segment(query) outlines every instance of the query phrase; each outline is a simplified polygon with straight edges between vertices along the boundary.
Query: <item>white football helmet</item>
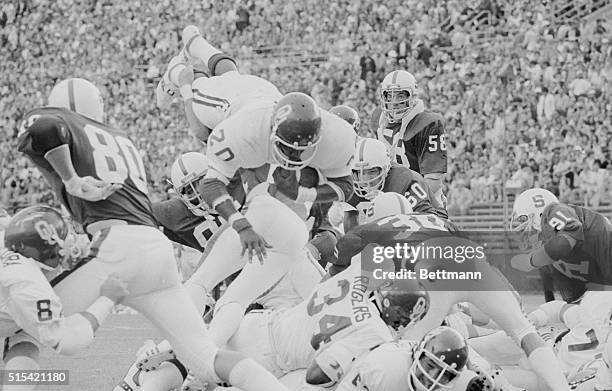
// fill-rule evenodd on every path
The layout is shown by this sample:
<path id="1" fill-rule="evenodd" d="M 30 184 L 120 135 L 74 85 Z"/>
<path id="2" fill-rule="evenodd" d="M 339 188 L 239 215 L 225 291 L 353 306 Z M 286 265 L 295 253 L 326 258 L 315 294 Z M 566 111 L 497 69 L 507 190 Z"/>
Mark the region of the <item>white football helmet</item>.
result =
<path id="1" fill-rule="evenodd" d="M 205 155 L 197 152 L 189 152 L 180 156 L 173 164 L 171 168 L 171 184 L 178 195 L 190 211 L 195 215 L 200 216 L 204 216 L 208 214 L 210 209 L 202 197 L 198 189 L 198 183 L 206 174 L 208 170 L 208 161 Z"/>
<path id="2" fill-rule="evenodd" d="M 511 220 L 511 227 L 513 231 L 518 232 L 530 231 L 532 230 L 541 231 L 541 214 L 547 205 L 559 202 L 556 196 L 549 191 L 541 188 L 536 188 L 525 191 L 517 196 L 514 202 Z M 515 227 L 515 222 L 518 223 Z"/>
<path id="3" fill-rule="evenodd" d="M 414 212 L 407 198 L 400 194 L 391 192 L 387 193 L 381 193 L 380 193 L 374 197 L 366 213 L 366 217 L 365 222 L 367 223 L 386 217 L 401 214 L 410 214 Z"/>
<path id="4" fill-rule="evenodd" d="M 382 112 L 386 115 L 389 122 L 394 123 L 399 122 L 417 105 L 417 83 L 415 77 L 409 72 L 402 70 L 396 70 L 386 75 L 382 82 L 380 90 L 380 99 Z"/>
<path id="5" fill-rule="evenodd" d="M 372 138 L 360 138 L 357 142 L 354 157 L 353 177 L 355 194 L 366 199 L 371 199 L 375 197 L 377 192 L 382 190 L 384 186 L 386 178 L 391 166 L 391 160 L 387 148 L 383 142 Z"/>
<path id="6" fill-rule="evenodd" d="M 71 78 L 62 81 L 55 85 L 49 96 L 48 102 L 49 106 L 58 107 L 62 107 L 78 113 L 84 116 L 99 122 L 103 122 L 104 116 L 104 107 L 101 94 L 97 87 L 87 80 L 80 78 Z"/>

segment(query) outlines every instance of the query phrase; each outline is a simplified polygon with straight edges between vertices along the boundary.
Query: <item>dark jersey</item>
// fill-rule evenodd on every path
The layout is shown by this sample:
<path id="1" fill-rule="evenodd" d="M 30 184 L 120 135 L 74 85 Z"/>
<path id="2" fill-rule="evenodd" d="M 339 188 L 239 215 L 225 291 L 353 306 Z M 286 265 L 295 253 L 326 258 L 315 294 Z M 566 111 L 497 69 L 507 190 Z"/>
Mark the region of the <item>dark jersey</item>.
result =
<path id="1" fill-rule="evenodd" d="M 608 219 L 601 214 L 579 206 L 556 203 L 546 207 L 543 212 L 541 222 L 542 231 L 540 237 L 544 246 L 559 235 L 571 238 L 577 242 L 570 252 L 561 256 L 552 266 L 557 270 L 569 278 L 589 283 L 612 285 L 612 225 Z"/>
<path id="2" fill-rule="evenodd" d="M 422 176 L 418 173 L 406 167 L 393 165 L 389 171 L 386 177 L 382 191 L 386 193 L 391 192 L 402 194 L 407 198 L 414 211 L 418 213 L 428 213 L 435 214 L 446 219 L 448 216 L 444 208 L 438 204 L 429 187 Z M 354 194 L 348 203 L 360 212 L 367 210 L 371 202 L 366 199 Z"/>
<path id="3" fill-rule="evenodd" d="M 415 246 L 434 237 L 453 237 L 454 227 L 448 222 L 432 214 L 413 214 L 411 215 L 399 215 L 386 217 L 369 223 L 357 226 L 339 239 L 336 247 L 338 251 L 338 260 L 337 265 L 348 266 L 352 257 L 360 253 L 368 244 L 376 244 L 382 246 L 394 246 L 398 243 L 404 243 Z"/>
<path id="4" fill-rule="evenodd" d="M 194 215 L 179 198 L 173 198 L 169 200 L 153 203 L 153 212 L 158 222 L 163 228 L 165 234 L 170 240 L 193 248 L 203 252 L 207 242 L 210 238 L 219 228 L 223 222 L 217 215 L 199 216 Z"/>
<path id="5" fill-rule="evenodd" d="M 164 233 L 170 240 L 193 248 L 199 251 L 204 251 L 206 245 L 211 236 L 216 232 L 223 223 L 223 220 L 215 213 L 211 213 L 205 216 L 197 216 L 191 212 L 180 198 L 176 197 L 169 200 L 153 203 L 153 212 L 156 219 L 163 228 Z M 230 181 L 227 187 L 228 193 L 233 199 L 237 210 L 240 211 L 245 201 L 245 193 L 240 174 L 237 173 Z"/>
<path id="6" fill-rule="evenodd" d="M 68 110 L 60 108 L 46 107 L 33 110 L 27 113 L 21 124 L 18 149 L 29 157 L 45 177 L 61 201 L 77 222 L 85 227 L 93 222 L 110 219 L 122 220 L 132 224 L 157 226 L 148 196 L 147 181 L 143 163 L 139 152 L 123 131 L 117 130 Z M 59 145 L 68 143 L 73 165 L 77 174 L 82 177 L 90 176 L 111 183 L 119 183 L 123 186 L 105 200 L 90 202 L 71 195 L 66 192 L 61 179 L 44 157 L 47 151 L 44 147 L 46 142 L 45 135 L 48 131 L 59 136 Z"/>
<path id="7" fill-rule="evenodd" d="M 411 119 L 407 117 L 400 123 L 388 123 L 385 116 L 381 115 L 377 132 L 377 138 L 382 141 L 391 148 L 392 157 L 397 164 L 403 165 L 423 175 L 434 173 L 447 173 L 447 152 L 445 136 L 444 120 L 439 114 L 427 111 L 418 114 Z"/>

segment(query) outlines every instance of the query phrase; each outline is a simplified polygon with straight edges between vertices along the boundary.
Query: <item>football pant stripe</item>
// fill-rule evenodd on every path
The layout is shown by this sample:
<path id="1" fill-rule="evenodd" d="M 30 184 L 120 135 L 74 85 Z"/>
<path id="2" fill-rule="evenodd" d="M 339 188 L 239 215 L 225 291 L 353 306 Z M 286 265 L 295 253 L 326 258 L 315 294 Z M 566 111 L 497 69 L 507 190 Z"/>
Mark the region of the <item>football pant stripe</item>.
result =
<path id="1" fill-rule="evenodd" d="M 68 91 L 69 107 L 71 111 L 76 111 L 75 101 L 74 94 L 74 78 L 73 80 L 72 78 L 68 80 Z"/>
<path id="2" fill-rule="evenodd" d="M 216 103 L 204 101 L 196 98 L 194 98 L 193 101 L 194 103 L 198 103 L 198 104 L 210 107 L 222 108 L 226 105 L 224 105 L 220 103 Z"/>

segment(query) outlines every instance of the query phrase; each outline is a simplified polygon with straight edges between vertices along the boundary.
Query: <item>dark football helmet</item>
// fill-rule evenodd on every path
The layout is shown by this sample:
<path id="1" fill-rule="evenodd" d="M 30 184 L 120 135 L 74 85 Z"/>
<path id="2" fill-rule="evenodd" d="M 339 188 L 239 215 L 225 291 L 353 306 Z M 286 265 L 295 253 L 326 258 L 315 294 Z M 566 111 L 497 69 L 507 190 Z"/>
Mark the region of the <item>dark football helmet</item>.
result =
<path id="1" fill-rule="evenodd" d="M 461 370 L 466 366 L 468 358 L 468 347 L 467 343 L 461 334 L 450 327 L 442 326 L 432 330 L 426 335 L 422 339 L 413 354 L 413 362 L 409 371 L 409 383 L 414 391 L 429 391 L 452 388 L 450 384 L 459 374 Z"/>
<path id="2" fill-rule="evenodd" d="M 39 263 L 43 269 L 51 270 L 61 265 L 65 269 L 69 271 L 88 251 L 77 243 L 76 235 L 72 232 L 69 225 L 58 211 L 48 206 L 39 205 L 25 208 L 13 216 L 5 231 L 4 243 L 5 247 L 26 257 L 31 258 Z"/>
<path id="3" fill-rule="evenodd" d="M 412 325 L 422 319 L 427 313 L 429 309 L 430 300 L 427 292 L 420 282 L 418 285 L 409 289 L 395 284 L 388 287 L 382 288 L 378 291 L 377 304 L 382 318 L 386 324 L 396 330 Z"/>
<path id="4" fill-rule="evenodd" d="M 320 140 L 321 117 L 320 110 L 312 98 L 305 94 L 297 92 L 293 92 L 286 95 L 278 101 L 274 109 L 272 120 L 272 126 L 271 139 L 273 156 L 280 166 L 289 170 L 298 170 L 307 166 L 314 157 Z"/>
<path id="5" fill-rule="evenodd" d="M 332 113 L 340 117 L 353 126 L 353 128 L 357 133 L 360 128 L 360 124 L 361 124 L 358 112 L 354 109 L 349 106 L 345 105 L 338 105 L 330 109 L 330 113 Z"/>

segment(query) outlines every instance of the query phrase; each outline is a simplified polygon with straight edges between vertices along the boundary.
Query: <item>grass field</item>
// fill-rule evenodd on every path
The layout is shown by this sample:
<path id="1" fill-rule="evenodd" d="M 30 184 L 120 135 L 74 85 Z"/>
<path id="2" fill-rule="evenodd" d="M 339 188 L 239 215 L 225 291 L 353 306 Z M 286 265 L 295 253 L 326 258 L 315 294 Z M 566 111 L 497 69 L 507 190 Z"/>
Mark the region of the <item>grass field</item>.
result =
<path id="1" fill-rule="evenodd" d="M 41 367 L 47 369 L 69 369 L 70 385 L 53 387 L 40 387 L 39 390 L 52 391 L 111 391 L 114 386 L 122 377 L 134 358 L 134 354 L 147 338 L 159 341 L 159 335 L 147 320 L 138 315 L 112 315 L 99 330 L 95 341 L 91 347 L 78 355 L 67 357 L 57 355 L 49 350 L 43 351 L 41 357 Z M 542 295 L 523 295 L 524 308 L 529 311 L 544 301 Z"/>

